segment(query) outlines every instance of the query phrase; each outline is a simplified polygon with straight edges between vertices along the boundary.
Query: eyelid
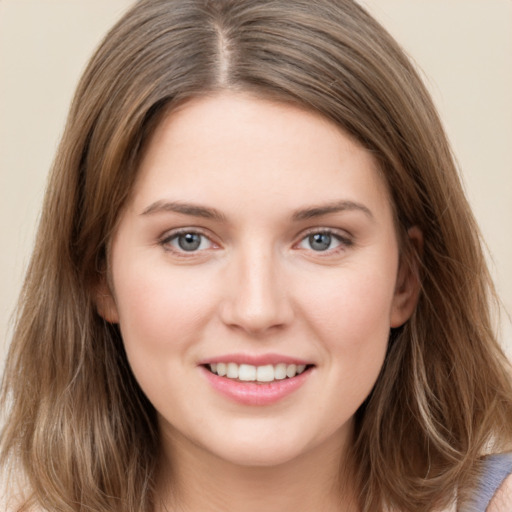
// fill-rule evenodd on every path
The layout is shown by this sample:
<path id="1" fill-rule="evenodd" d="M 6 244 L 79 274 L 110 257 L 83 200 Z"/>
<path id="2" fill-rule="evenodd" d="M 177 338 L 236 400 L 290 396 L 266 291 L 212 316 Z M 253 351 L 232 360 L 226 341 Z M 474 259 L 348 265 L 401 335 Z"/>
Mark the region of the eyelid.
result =
<path id="1" fill-rule="evenodd" d="M 213 238 L 210 232 L 202 228 L 189 226 L 187 227 L 182 227 L 169 230 L 163 233 L 158 239 L 158 244 L 162 246 L 166 250 L 182 256 L 191 256 L 196 255 L 210 249 L 219 247 L 219 245 Z M 211 246 L 206 249 L 188 252 L 177 248 L 170 245 L 170 242 L 180 236 L 187 234 L 197 234 L 205 238 L 210 242 Z"/>
<path id="2" fill-rule="evenodd" d="M 331 236 L 341 243 L 338 246 L 332 249 L 328 249 L 324 251 L 315 251 L 310 249 L 311 252 L 315 252 L 319 255 L 328 255 L 340 250 L 342 250 L 354 245 L 354 241 L 353 236 L 344 230 L 328 227 L 313 227 L 301 232 L 296 243 L 294 244 L 294 248 L 297 248 L 305 239 L 314 234 L 326 234 Z"/>
<path id="3" fill-rule="evenodd" d="M 211 249 L 216 249 L 221 246 L 214 238 L 211 233 L 203 228 L 191 226 L 186 226 L 165 231 L 158 239 L 157 243 L 162 246 L 168 251 L 182 256 L 186 256 L 190 257 Z M 339 245 L 332 249 L 328 249 L 324 251 L 315 251 L 311 248 L 310 251 L 322 256 L 322 252 L 326 256 L 354 245 L 353 236 L 345 230 L 329 227 L 311 227 L 306 230 L 301 232 L 293 246 L 296 250 L 301 248 L 297 247 L 308 237 L 314 234 L 328 234 L 338 241 Z M 197 234 L 206 238 L 211 244 L 209 248 L 189 252 L 170 246 L 170 241 L 182 235 L 191 233 Z"/>

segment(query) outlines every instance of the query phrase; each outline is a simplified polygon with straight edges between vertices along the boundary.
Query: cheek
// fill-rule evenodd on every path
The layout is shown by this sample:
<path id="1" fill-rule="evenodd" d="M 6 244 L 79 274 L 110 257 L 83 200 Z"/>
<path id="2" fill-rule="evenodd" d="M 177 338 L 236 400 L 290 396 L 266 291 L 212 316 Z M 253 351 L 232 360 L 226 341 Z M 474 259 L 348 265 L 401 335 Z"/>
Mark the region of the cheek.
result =
<path id="1" fill-rule="evenodd" d="M 166 352 L 175 351 L 189 344 L 211 311 L 214 292 L 209 285 L 210 280 L 194 277 L 187 270 L 171 271 L 167 265 L 146 265 L 142 268 L 126 264 L 119 265 L 116 283 L 116 293 L 120 327 L 127 350 L 139 350 L 157 356 Z"/>
<path id="2" fill-rule="evenodd" d="M 352 387 L 357 395 L 362 392 L 361 398 L 365 398 L 370 391 L 379 373 L 385 357 L 389 338 L 390 326 L 389 321 L 391 302 L 391 294 L 386 286 L 380 288 L 374 280 L 363 280 L 358 281 L 357 290 L 351 290 L 351 294 L 340 297 L 339 308 L 340 312 L 335 315 L 335 324 L 331 329 L 340 333 L 333 341 L 333 351 L 339 358 L 339 365 L 343 369 L 342 376 L 347 382 L 348 386 Z"/>
<path id="3" fill-rule="evenodd" d="M 349 272 L 337 278 L 330 279 L 321 287 L 317 281 L 315 293 L 308 292 L 309 297 L 306 315 L 310 318 L 312 323 L 333 343 L 334 347 L 356 349 L 366 347 L 376 341 L 383 338 L 387 339 L 390 327 L 390 318 L 394 289 L 394 281 L 385 275 L 372 273 L 353 273 Z"/>
<path id="4" fill-rule="evenodd" d="M 309 290 L 314 289 L 315 293 L 309 292 L 308 307 L 303 308 L 311 333 L 315 334 L 330 380 L 336 385 L 324 389 L 332 389 L 326 401 L 337 404 L 335 408 L 343 418 L 351 416 L 369 394 L 380 372 L 387 350 L 390 328 L 390 316 L 395 284 L 393 265 L 385 267 L 381 266 L 366 267 L 359 270 L 346 268 L 335 277 L 328 278 L 323 283 L 316 281 L 314 288 L 307 286 Z M 375 267 L 375 271 L 368 270 Z"/>
<path id="5" fill-rule="evenodd" d="M 390 330 L 390 315 L 394 286 L 388 277 L 374 274 L 348 276 L 335 287 L 329 288 L 329 300 L 314 297 L 317 307 L 311 306 L 311 311 L 316 311 L 314 318 L 310 317 L 315 329 L 319 332 L 329 377 L 335 385 L 327 388 L 331 390 L 326 399 L 338 412 L 336 417 L 344 420 L 352 416 L 371 391 L 381 370 L 387 350 Z"/>
<path id="6" fill-rule="evenodd" d="M 148 265 L 131 267 L 125 263 L 117 267 L 116 291 L 120 328 L 128 360 L 137 381 L 157 410 L 166 410 L 170 401 L 174 403 L 179 402 L 179 396 L 191 392 L 190 385 L 183 387 L 186 382 L 190 383 L 190 369 L 194 367 L 194 348 L 203 324 L 210 316 L 212 291 L 205 280 L 191 279 L 187 271 L 170 272 L 167 265 Z"/>

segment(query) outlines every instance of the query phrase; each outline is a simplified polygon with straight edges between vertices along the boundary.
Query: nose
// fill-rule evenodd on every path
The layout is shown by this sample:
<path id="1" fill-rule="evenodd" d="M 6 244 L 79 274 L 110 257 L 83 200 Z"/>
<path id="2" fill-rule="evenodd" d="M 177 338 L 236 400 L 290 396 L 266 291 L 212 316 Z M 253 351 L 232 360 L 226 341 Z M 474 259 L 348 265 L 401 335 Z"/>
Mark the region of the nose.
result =
<path id="1" fill-rule="evenodd" d="M 272 253 L 271 249 L 263 250 L 259 247 L 252 247 L 240 252 L 230 264 L 229 275 L 224 284 L 226 291 L 221 309 L 221 317 L 223 322 L 232 328 L 237 328 L 253 335 L 260 335 L 271 330 L 281 329 L 290 323 L 293 317 L 293 307 L 287 292 L 286 280 L 277 261 L 278 257 Z"/>

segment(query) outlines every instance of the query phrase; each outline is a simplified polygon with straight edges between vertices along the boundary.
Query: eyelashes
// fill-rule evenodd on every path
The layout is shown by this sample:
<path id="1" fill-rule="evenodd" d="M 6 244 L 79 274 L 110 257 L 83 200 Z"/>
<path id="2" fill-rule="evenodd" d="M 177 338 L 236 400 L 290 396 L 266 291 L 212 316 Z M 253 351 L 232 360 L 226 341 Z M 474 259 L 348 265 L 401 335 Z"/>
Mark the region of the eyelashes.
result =
<path id="1" fill-rule="evenodd" d="M 181 254 L 185 256 L 200 253 L 208 250 L 220 248 L 220 246 L 212 241 L 211 237 L 206 234 L 197 228 L 183 228 L 185 229 L 176 230 L 169 233 L 166 233 L 159 243 L 166 250 L 177 254 Z"/>
<path id="2" fill-rule="evenodd" d="M 314 229 L 305 235 L 296 246 L 301 249 L 310 250 L 314 252 L 325 253 L 329 253 L 349 247 L 353 245 L 353 240 L 345 235 L 341 235 L 338 231 L 330 229 L 321 229 L 323 230 Z"/>
<path id="3" fill-rule="evenodd" d="M 212 250 L 216 250 L 221 248 L 220 244 L 214 241 L 212 235 L 198 228 L 192 227 L 190 228 L 183 228 L 165 233 L 158 243 L 166 250 L 180 257 L 192 257 L 200 255 Z M 315 228 L 301 234 L 299 240 L 293 244 L 292 248 L 302 251 L 323 256 L 334 255 L 347 249 L 354 245 L 354 240 L 347 232 L 330 228 Z"/>
<path id="4" fill-rule="evenodd" d="M 179 233 L 167 238 L 163 242 L 164 244 L 171 247 L 175 250 L 186 252 L 195 252 L 213 248 L 213 242 L 206 236 L 204 234 L 193 231 L 184 231 L 186 232 Z"/>

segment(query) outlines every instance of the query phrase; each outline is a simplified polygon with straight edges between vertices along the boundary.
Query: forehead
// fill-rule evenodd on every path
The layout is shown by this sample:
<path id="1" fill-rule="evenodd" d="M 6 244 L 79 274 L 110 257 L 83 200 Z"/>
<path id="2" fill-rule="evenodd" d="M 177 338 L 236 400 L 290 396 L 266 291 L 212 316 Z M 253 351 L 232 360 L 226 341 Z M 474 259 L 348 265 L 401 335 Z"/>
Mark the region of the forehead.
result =
<path id="1" fill-rule="evenodd" d="M 389 208 L 390 202 L 386 184 L 373 156 L 333 123 L 322 116 L 294 105 L 270 101 L 245 94 L 228 92 L 192 99 L 166 114 L 151 137 L 142 160 L 134 192 L 134 203 L 143 208 L 143 203 L 167 195 L 183 194 L 188 199 L 203 203 L 224 198 L 238 204 L 239 208 L 248 208 L 257 199 L 262 208 L 288 205 L 291 209 L 301 203 L 336 201 L 345 195 L 377 203 L 379 208 Z"/>

